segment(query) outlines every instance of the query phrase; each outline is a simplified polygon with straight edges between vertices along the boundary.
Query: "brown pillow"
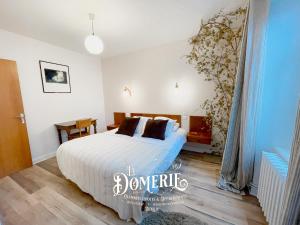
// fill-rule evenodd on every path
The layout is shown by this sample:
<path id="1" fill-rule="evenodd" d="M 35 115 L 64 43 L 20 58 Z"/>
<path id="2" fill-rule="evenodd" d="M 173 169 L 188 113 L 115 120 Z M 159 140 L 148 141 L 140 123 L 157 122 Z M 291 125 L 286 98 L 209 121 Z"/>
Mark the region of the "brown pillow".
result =
<path id="1" fill-rule="evenodd" d="M 152 119 L 147 121 L 144 132 L 142 136 L 143 137 L 153 138 L 163 140 L 165 140 L 165 132 L 168 121 L 169 120 L 152 120 Z"/>
<path id="2" fill-rule="evenodd" d="M 134 134 L 140 119 L 141 118 L 125 118 L 121 124 L 117 132 L 116 133 L 116 134 L 120 134 L 127 135 L 132 137 Z"/>

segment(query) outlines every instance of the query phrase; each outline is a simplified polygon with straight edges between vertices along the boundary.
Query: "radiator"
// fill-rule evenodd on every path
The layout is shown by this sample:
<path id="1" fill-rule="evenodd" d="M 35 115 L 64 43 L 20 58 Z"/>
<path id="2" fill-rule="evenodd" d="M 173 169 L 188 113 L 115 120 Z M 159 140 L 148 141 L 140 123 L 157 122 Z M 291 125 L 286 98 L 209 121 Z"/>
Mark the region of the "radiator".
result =
<path id="1" fill-rule="evenodd" d="M 287 162 L 283 160 L 276 154 L 268 152 L 262 152 L 262 156 L 260 174 L 258 190 L 257 196 L 267 221 L 271 225 L 279 225 L 284 192 L 287 174 L 288 170 L 288 166 Z"/>

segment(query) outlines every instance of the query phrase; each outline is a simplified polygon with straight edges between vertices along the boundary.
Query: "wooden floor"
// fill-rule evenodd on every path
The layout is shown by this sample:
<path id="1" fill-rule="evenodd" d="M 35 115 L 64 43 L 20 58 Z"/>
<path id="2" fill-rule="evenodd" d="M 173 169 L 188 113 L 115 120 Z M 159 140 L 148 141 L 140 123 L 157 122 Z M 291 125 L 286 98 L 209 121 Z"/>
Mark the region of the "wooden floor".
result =
<path id="1" fill-rule="evenodd" d="M 84 193 L 74 184 L 63 177 L 58 168 L 56 158 L 51 158 L 32 167 L 4 178 L 0 179 L 0 224 L 5 225 L 33 225 L 37 224 L 46 225 L 73 224 L 71 225 L 88 224 L 96 224 L 100 225 L 107 224 L 113 225 L 134 224 L 133 222 L 127 222 L 120 220 L 114 211 L 94 201 L 89 195 Z M 201 154 L 182 152 L 180 156 L 183 163 L 182 171 L 188 175 L 189 187 L 184 200 L 184 204 L 176 206 L 176 210 L 192 215 L 209 224 L 215 224 L 219 225 L 230 224 L 242 225 L 247 224 L 267 224 L 260 207 L 256 198 L 249 196 L 244 197 L 220 190 L 215 187 L 219 172 L 220 166 L 220 158 L 212 156 Z"/>

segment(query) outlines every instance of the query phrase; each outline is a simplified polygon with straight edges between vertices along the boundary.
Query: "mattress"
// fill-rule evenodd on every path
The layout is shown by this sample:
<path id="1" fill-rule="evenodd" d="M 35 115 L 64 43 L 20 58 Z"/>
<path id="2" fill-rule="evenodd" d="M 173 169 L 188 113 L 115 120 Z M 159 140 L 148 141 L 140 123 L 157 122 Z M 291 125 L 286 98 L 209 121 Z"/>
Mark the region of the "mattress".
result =
<path id="1" fill-rule="evenodd" d="M 133 219 L 139 224 L 142 220 L 142 214 L 141 207 L 137 205 L 131 205 L 124 201 L 123 196 L 114 196 L 113 187 L 115 183 L 113 177 L 115 173 L 127 172 L 129 167 L 134 168 L 135 176 L 147 176 L 162 173 L 168 169 L 176 158 L 186 141 L 186 131 L 180 128 L 164 140 L 160 140 L 149 138 L 144 138 L 137 134 L 131 137 L 125 135 L 115 134 L 117 129 L 88 136 L 63 143 L 57 150 L 57 157 L 58 165 L 63 175 L 68 179 L 76 183 L 81 190 L 91 195 L 98 202 L 111 208 L 116 211 L 121 219 L 126 220 Z"/>

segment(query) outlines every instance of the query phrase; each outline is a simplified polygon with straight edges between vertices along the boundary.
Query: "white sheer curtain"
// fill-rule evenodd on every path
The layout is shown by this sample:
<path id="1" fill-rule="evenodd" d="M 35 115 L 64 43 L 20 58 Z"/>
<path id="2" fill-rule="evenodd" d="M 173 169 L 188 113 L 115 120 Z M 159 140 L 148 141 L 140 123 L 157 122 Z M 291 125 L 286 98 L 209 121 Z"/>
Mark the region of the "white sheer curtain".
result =
<path id="1" fill-rule="evenodd" d="M 235 88 L 226 144 L 222 163 L 221 176 L 218 185 L 219 188 L 231 191 L 237 193 L 243 193 L 244 189 L 249 186 L 253 176 L 253 170 L 255 153 L 254 148 L 254 141 L 256 127 L 257 123 L 258 101 L 260 94 L 261 85 L 259 76 L 262 67 L 263 51 L 269 4 L 269 0 L 249 0 L 248 19 L 246 27 L 247 32 L 243 39 L 241 54 Z"/>

